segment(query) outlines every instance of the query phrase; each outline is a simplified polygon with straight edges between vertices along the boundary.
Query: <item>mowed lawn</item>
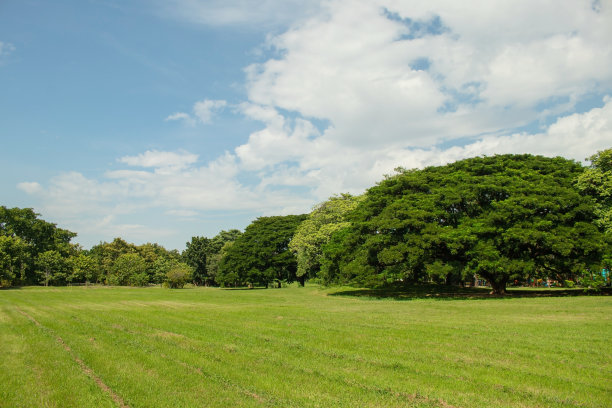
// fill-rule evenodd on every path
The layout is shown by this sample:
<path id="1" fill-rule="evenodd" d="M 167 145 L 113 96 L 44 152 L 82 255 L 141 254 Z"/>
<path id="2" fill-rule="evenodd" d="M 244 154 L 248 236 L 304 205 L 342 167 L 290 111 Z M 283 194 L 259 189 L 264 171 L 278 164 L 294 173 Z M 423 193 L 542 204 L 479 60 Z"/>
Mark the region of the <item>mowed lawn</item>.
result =
<path id="1" fill-rule="evenodd" d="M 258 290 L 189 289 L 77 287 L 67 288 L 29 288 L 0 291 L 0 407 L 239 407 L 243 406 L 300 407 L 490 407 L 494 406 L 539 407 L 612 407 L 612 297 L 596 296 L 528 298 L 381 300 L 347 296 L 329 296 L 335 290 L 313 287 Z"/>

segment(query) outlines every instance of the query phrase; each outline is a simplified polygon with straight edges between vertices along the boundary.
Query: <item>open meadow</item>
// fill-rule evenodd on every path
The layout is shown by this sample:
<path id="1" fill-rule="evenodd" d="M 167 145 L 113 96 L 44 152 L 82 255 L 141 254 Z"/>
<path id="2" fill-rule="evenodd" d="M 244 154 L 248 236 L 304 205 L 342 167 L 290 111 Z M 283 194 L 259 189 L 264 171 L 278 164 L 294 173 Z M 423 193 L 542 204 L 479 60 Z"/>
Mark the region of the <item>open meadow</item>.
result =
<path id="1" fill-rule="evenodd" d="M 380 299 L 363 296 L 331 295 L 341 290 L 310 287 L 260 290 L 227 290 L 212 288 L 173 290 L 158 288 L 96 287 L 28 288 L 0 291 L 0 407 L 261 407 L 503 407 L 612 407 L 612 296 L 492 298 Z"/>

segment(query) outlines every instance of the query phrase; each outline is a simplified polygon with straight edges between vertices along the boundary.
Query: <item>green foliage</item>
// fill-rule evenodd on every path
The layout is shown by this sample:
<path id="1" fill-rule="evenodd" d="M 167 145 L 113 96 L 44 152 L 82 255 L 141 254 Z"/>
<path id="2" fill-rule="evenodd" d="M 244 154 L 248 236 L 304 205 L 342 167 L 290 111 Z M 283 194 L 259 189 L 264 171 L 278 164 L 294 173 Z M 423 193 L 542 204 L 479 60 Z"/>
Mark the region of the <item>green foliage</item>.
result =
<path id="1" fill-rule="evenodd" d="M 194 269 L 193 279 L 196 284 L 203 284 L 208 286 L 217 284 L 216 278 L 218 267 L 221 257 L 221 250 L 226 243 L 235 241 L 241 234 L 240 230 L 233 229 L 228 231 L 222 231 L 211 239 L 204 237 L 192 237 L 191 241 L 187 242 L 185 251 L 182 254 L 184 261 Z"/>
<path id="2" fill-rule="evenodd" d="M 290 250 L 296 255 L 297 261 L 297 270 L 296 275 L 303 283 L 304 277 L 313 278 L 321 268 L 322 250 L 322 246 L 329 242 L 333 233 L 348 226 L 349 222 L 345 218 L 348 213 L 355 209 L 358 203 L 362 200 L 362 196 L 353 196 L 349 194 L 343 194 L 340 196 L 332 197 L 328 200 L 318 205 L 298 227 L 289 245 Z"/>
<path id="3" fill-rule="evenodd" d="M 97 275 L 99 278 L 99 282 L 111 283 L 110 281 L 116 282 L 116 279 L 111 277 L 114 273 L 114 264 L 121 255 L 133 253 L 137 252 L 135 245 L 127 243 L 127 242 L 120 238 L 115 238 L 111 243 L 103 242 L 94 246 L 88 251 L 88 255 L 94 259 L 98 268 Z M 112 283 L 116 285 L 121 283 Z"/>
<path id="4" fill-rule="evenodd" d="M 98 281 L 114 285 L 144 286 L 151 283 L 160 284 L 166 279 L 166 274 L 171 266 L 181 258 L 177 250 L 169 251 L 159 244 L 149 243 L 138 246 L 127 242 L 120 238 L 115 238 L 111 243 L 103 242 L 91 248 L 87 254 L 94 261 L 96 268 L 94 275 Z"/>
<path id="5" fill-rule="evenodd" d="M 31 252 L 28 246 L 20 237 L 0 235 L 0 287 L 8 287 L 17 284 L 26 280 L 26 268 L 31 262 L 30 260 Z"/>
<path id="6" fill-rule="evenodd" d="M 261 285 L 266 287 L 274 281 L 280 286 L 281 282 L 292 282 L 296 280 L 297 262 L 289 247 L 292 238 L 299 224 L 306 219 L 307 215 L 290 215 L 288 216 L 261 217 L 251 223 L 246 229 L 244 233 L 237 238 L 231 246 L 225 248 L 225 255 L 221 260 L 218 267 L 217 281 L 223 286 Z"/>
<path id="7" fill-rule="evenodd" d="M 583 287 L 585 291 L 590 292 L 590 291 L 597 292 L 601 291 L 601 289 L 607 285 L 606 279 L 604 277 L 601 272 L 596 272 L 589 270 L 585 270 L 582 274 L 578 279 L 579 283 Z"/>
<path id="8" fill-rule="evenodd" d="M 580 191 L 590 195 L 595 198 L 597 204 L 596 211 L 598 218 L 597 222 L 605 230 L 607 234 L 612 235 L 612 148 L 598 152 L 589 158 L 591 165 L 579 176 L 576 184 Z"/>
<path id="9" fill-rule="evenodd" d="M 69 258 L 69 263 L 70 263 L 72 272 L 67 278 L 68 282 L 96 282 L 98 279 L 98 268 L 95 259 L 82 252 Z"/>
<path id="10" fill-rule="evenodd" d="M 193 270 L 190 266 L 185 263 L 175 262 L 170 268 L 166 274 L 166 282 L 170 288 L 180 288 L 184 287 L 186 283 L 190 281 L 193 277 Z"/>
<path id="11" fill-rule="evenodd" d="M 36 260 L 36 264 L 38 268 L 37 273 L 39 277 L 39 282 L 47 286 L 50 284 L 55 285 L 64 285 L 67 281 L 68 276 L 71 274 L 71 265 L 67 258 L 63 257 L 57 250 L 50 250 L 39 254 Z"/>
<path id="12" fill-rule="evenodd" d="M 112 268 L 112 272 L 108 277 L 108 284 L 113 285 L 145 286 L 148 282 L 147 266 L 145 261 L 138 253 L 126 253 L 119 256 L 113 264 Z"/>
<path id="13" fill-rule="evenodd" d="M 194 268 L 193 277 L 194 281 L 198 284 L 205 284 L 210 281 L 207 269 L 207 261 L 210 243 L 210 239 L 205 237 L 200 237 L 196 236 L 192 237 L 191 241 L 186 243 L 186 248 L 182 253 L 183 258 L 187 264 Z"/>
<path id="14" fill-rule="evenodd" d="M 11 276 L 11 284 L 19 284 L 34 283 L 38 281 L 37 268 L 37 260 L 39 255 L 47 251 L 56 251 L 63 257 L 68 257 L 74 250 L 69 241 L 77 235 L 67 230 L 59 228 L 54 224 L 45 221 L 39 218 L 39 214 L 35 213 L 31 208 L 7 208 L 0 205 L 0 236 L 12 238 L 19 238 L 19 243 L 11 243 L 12 272 L 7 273 Z M 18 264 L 19 273 L 15 273 L 15 263 Z M 9 243 L 4 242 L 4 249 L 8 250 Z M 17 261 L 14 256 L 19 257 Z M 8 282 L 9 278 L 4 280 Z"/>
<path id="15" fill-rule="evenodd" d="M 573 182 L 582 171 L 581 165 L 569 160 L 526 155 L 504 155 L 500 156 L 468 159 L 444 166 L 427 168 L 423 170 L 404 170 L 399 174 L 389 177 L 368 191 L 364 200 L 348 217 L 352 225 L 336 232 L 328 244 L 323 246 L 322 278 L 326 282 L 354 283 L 369 286 L 385 285 L 394 282 L 440 281 L 457 282 L 477 274 L 488 280 L 496 293 L 503 293 L 508 280 L 530 276 L 550 276 L 560 280 L 573 277 L 586 267 L 599 263 L 606 241 L 593 223 L 595 217 L 593 200 L 575 190 Z"/>

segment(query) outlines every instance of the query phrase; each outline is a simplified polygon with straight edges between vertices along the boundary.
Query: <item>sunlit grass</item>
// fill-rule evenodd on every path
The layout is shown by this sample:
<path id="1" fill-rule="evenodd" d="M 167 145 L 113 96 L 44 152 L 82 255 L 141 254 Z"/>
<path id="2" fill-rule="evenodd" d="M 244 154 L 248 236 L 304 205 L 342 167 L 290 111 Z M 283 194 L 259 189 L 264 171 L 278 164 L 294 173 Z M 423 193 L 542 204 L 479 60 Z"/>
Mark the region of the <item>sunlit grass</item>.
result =
<path id="1" fill-rule="evenodd" d="M 446 301 L 425 298 L 407 301 L 350 296 L 328 296 L 342 289 L 324 290 L 317 287 L 260 290 L 96 288 L 34 288 L 0 291 L 0 342 L 3 352 L 0 367 L 0 406 L 101 407 L 116 404 L 76 362 L 75 357 L 83 361 L 109 388 L 131 407 L 259 406 L 332 407 L 392 406 L 405 407 L 571 406 L 600 407 L 612 406 L 612 355 L 610 351 L 612 299 L 606 296 L 468 300 L 463 298 Z M 71 348 L 69 354 L 56 339 L 60 338 Z"/>

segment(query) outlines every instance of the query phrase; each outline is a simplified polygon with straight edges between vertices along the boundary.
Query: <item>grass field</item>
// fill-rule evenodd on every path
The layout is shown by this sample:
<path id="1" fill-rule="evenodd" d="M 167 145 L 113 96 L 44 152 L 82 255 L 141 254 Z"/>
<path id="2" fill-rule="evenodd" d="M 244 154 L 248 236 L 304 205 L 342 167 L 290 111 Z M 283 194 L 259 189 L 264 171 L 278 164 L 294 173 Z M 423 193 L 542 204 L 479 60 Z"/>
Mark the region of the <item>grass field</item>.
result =
<path id="1" fill-rule="evenodd" d="M 474 407 L 508 406 L 525 407 L 612 407 L 612 296 L 492 298 L 378 299 L 345 289 L 342 296 L 329 296 L 336 290 L 316 287 L 254 290 L 75 287 L 71 288 L 29 288 L 0 291 L 0 407 L 226 407 L 243 406 L 304 407 Z"/>

